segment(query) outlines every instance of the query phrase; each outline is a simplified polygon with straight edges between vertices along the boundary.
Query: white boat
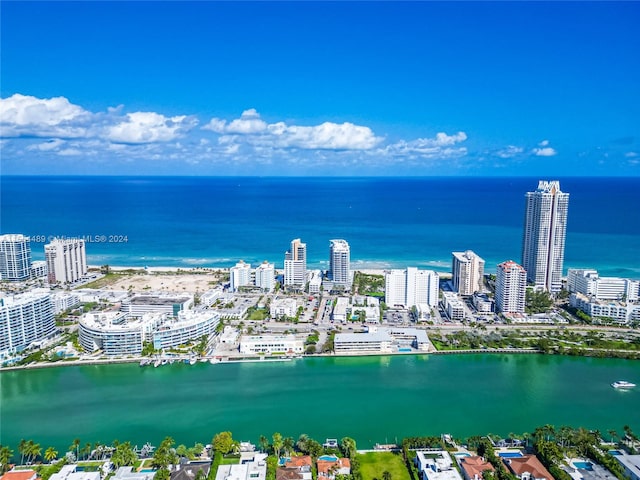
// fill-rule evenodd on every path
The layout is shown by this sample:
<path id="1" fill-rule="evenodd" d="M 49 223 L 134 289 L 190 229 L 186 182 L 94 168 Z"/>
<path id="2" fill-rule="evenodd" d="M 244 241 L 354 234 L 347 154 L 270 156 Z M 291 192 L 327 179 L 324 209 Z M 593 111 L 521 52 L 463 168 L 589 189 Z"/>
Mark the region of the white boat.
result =
<path id="1" fill-rule="evenodd" d="M 627 389 L 636 387 L 636 384 L 629 382 L 621 380 L 619 381 L 614 382 L 610 385 L 614 388 L 619 389 Z"/>

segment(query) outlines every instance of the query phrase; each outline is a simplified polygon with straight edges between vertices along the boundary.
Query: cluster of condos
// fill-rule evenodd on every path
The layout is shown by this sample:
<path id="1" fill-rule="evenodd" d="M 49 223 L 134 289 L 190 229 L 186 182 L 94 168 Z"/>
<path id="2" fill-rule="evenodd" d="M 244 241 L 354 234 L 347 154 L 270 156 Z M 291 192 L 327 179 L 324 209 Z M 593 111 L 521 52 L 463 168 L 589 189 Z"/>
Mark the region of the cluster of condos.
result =
<path id="1" fill-rule="evenodd" d="M 417 320 L 429 320 L 439 304 L 451 321 L 462 320 L 466 315 L 464 298 L 472 305 L 478 315 L 492 315 L 494 310 L 512 318 L 524 318 L 527 286 L 556 294 L 561 289 L 569 194 L 562 192 L 558 181 L 540 181 L 536 191 L 526 193 L 522 262 L 504 261 L 497 266 L 494 299 L 488 296 L 484 285 L 485 261 L 473 251 L 452 252 L 452 281 L 442 291 L 438 273 L 413 267 L 385 271 L 385 301 L 389 308 L 411 309 Z M 188 301 L 178 298 L 137 295 L 132 298 L 126 293 L 123 298 L 99 299 L 118 306 L 115 312 L 85 315 L 79 322 L 80 342 L 87 352 L 101 350 L 107 355 L 135 355 L 140 353 L 144 342 L 150 342 L 157 348 L 169 348 L 214 332 L 221 318 L 241 319 L 252 305 L 250 300 L 241 301 L 228 312 L 206 309 L 224 293 L 212 290 L 200 296 L 203 308 L 192 312 Z M 55 314 L 73 307 L 84 301 L 81 294 L 35 289 L 26 294 L 0 296 L 0 359 L 37 345 L 55 334 Z M 18 282 L 36 278 L 46 279 L 49 284 L 72 284 L 87 274 L 85 243 L 82 239 L 52 239 L 44 248 L 45 262 L 31 262 L 30 237 L 18 234 L 0 235 L 0 280 Z M 640 282 L 616 277 L 600 277 L 595 270 L 569 269 L 566 282 L 571 304 L 593 317 L 606 317 L 622 325 L 640 320 Z M 282 283 L 286 290 L 316 293 L 350 290 L 353 280 L 350 264 L 350 245 L 343 239 L 331 239 L 329 247 L 329 271 L 307 270 L 307 246 L 299 238 L 293 240 L 285 254 Z M 265 262 L 254 268 L 242 261 L 230 269 L 230 292 L 255 289 L 272 293 L 278 281 L 273 263 Z M 367 346 L 350 334 L 337 334 L 335 343 L 336 352 L 349 350 L 383 352 L 392 348 L 406 348 L 401 335 L 382 329 L 368 332 Z M 350 297 L 337 299 L 332 319 L 345 322 L 347 317 L 376 322 L 380 320 L 380 306 L 374 297 Z M 256 338 L 245 345 L 245 351 L 262 352 L 278 348 L 294 354 L 303 350 L 297 339 L 270 345 Z M 294 298 L 274 298 L 270 305 L 272 318 L 293 317 L 300 306 Z M 428 343 L 419 334 L 409 333 L 411 348 L 422 350 L 429 349 Z"/>

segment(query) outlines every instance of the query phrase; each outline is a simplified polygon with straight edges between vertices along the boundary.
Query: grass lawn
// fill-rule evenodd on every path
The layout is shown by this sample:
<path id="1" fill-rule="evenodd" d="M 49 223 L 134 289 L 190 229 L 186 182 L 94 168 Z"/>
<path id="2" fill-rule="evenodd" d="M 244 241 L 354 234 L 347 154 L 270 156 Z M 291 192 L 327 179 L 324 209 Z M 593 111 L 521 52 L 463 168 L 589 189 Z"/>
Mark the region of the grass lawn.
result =
<path id="1" fill-rule="evenodd" d="M 220 463 L 220 465 L 234 465 L 239 464 L 240 458 L 239 454 L 227 457 L 223 457 Z"/>
<path id="2" fill-rule="evenodd" d="M 381 480 L 384 471 L 388 471 L 391 475 L 391 480 L 412 480 L 407 470 L 401 453 L 385 452 L 371 452 L 373 453 L 359 454 L 358 458 L 360 462 L 360 470 L 363 480 L 373 480 L 374 478 Z"/>

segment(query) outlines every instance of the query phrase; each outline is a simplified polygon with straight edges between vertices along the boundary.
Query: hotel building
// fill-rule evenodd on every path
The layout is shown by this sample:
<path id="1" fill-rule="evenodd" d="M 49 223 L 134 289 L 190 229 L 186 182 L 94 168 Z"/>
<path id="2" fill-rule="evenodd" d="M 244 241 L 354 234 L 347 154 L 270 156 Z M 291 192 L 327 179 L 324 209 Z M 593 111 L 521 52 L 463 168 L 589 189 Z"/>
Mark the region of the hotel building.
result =
<path id="1" fill-rule="evenodd" d="M 495 297 L 496 307 L 500 312 L 508 314 L 518 313 L 521 314 L 525 312 L 526 281 L 527 273 L 523 267 L 511 260 L 498 264 L 497 268 Z"/>
<path id="2" fill-rule="evenodd" d="M 51 297 L 48 293 L 31 292 L 14 296 L 0 297 L 0 357 L 15 354 L 27 348 L 32 344 L 52 335 L 56 332 L 54 313 L 54 307 Z"/>
<path id="3" fill-rule="evenodd" d="M 301 242 L 300 238 L 292 240 L 290 250 L 285 253 L 284 268 L 284 282 L 285 286 L 304 286 L 306 279 L 306 244 Z"/>
<path id="4" fill-rule="evenodd" d="M 436 272 L 429 270 L 419 270 L 414 267 L 409 267 L 405 270 L 390 270 L 385 272 L 385 303 L 391 307 L 397 306 L 407 308 L 420 304 L 427 304 L 432 307 L 436 307 L 438 302 L 439 277 Z"/>
<path id="5" fill-rule="evenodd" d="M 6 234 L 0 236 L 0 280 L 21 281 L 29 279 L 31 275 L 31 255 L 30 238 L 20 234 Z"/>
<path id="6" fill-rule="evenodd" d="M 484 267 L 485 261 L 471 250 L 461 252 L 452 252 L 452 279 L 454 290 L 463 296 L 468 296 L 472 295 L 476 292 L 481 292 L 483 288 Z"/>
<path id="7" fill-rule="evenodd" d="M 303 340 L 298 338 L 294 335 L 262 335 L 258 336 L 242 336 L 239 349 L 242 354 L 278 353 L 281 354 L 301 354 L 304 350 L 304 344 Z"/>
<path id="8" fill-rule="evenodd" d="M 566 231 L 569 198 L 569 194 L 561 191 L 559 181 L 540 181 L 536 191 L 526 193 L 526 201 L 522 255 L 522 265 L 527 273 L 527 280 L 533 284 L 538 289 L 554 292 L 560 291 L 561 287 Z"/>
<path id="9" fill-rule="evenodd" d="M 351 284 L 350 275 L 350 249 L 349 245 L 345 240 L 339 239 L 330 240 L 330 263 L 329 278 L 333 283 L 335 285 L 349 286 Z"/>
<path id="10" fill-rule="evenodd" d="M 249 285 L 251 280 L 251 266 L 243 261 L 239 261 L 235 266 L 230 268 L 230 290 L 233 292 L 237 292 L 240 287 Z"/>
<path id="11" fill-rule="evenodd" d="M 44 246 L 47 266 L 49 283 L 71 283 L 77 281 L 87 273 L 86 253 L 84 240 L 78 239 L 55 239 L 50 243 Z"/>
<path id="12" fill-rule="evenodd" d="M 255 285 L 259 288 L 264 291 L 271 292 L 275 287 L 275 269 L 274 264 L 265 261 L 259 266 L 255 270 Z"/>
<path id="13" fill-rule="evenodd" d="M 617 300 L 630 302 L 634 302 L 638 300 L 640 293 L 640 282 L 628 279 L 616 277 L 599 277 L 597 270 L 587 269 L 569 269 L 567 276 L 567 288 L 570 293 L 578 293 L 592 298 L 596 300 Z"/>

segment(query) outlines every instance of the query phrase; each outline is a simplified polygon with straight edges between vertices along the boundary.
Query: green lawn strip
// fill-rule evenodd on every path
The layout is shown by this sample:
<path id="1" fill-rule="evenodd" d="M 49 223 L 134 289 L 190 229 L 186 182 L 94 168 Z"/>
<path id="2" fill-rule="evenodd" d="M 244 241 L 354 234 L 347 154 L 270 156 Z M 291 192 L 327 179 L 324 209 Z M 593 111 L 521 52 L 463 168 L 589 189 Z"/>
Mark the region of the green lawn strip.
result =
<path id="1" fill-rule="evenodd" d="M 224 456 L 221 461 L 219 465 L 234 465 L 239 464 L 240 459 L 240 455 L 232 455 L 228 456 Z"/>
<path id="2" fill-rule="evenodd" d="M 412 480 L 406 467 L 401 453 L 387 452 L 369 452 L 371 453 L 359 454 L 357 457 L 360 462 L 360 471 L 363 480 L 382 479 L 383 472 L 388 471 L 391 475 L 392 480 Z"/>

